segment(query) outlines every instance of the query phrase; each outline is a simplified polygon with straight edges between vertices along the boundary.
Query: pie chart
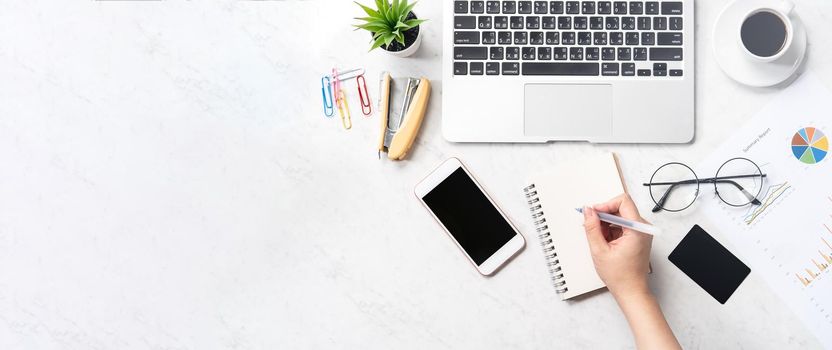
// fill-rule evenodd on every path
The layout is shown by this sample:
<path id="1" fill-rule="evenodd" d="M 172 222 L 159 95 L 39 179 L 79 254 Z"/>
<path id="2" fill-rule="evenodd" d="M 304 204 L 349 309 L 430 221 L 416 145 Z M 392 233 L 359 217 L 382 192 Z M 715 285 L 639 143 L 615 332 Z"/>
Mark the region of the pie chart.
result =
<path id="1" fill-rule="evenodd" d="M 815 164 L 823 160 L 829 151 L 829 139 L 823 132 L 813 127 L 806 127 L 797 131 L 794 135 L 791 142 L 792 151 L 795 157 L 800 161 L 806 164 Z"/>

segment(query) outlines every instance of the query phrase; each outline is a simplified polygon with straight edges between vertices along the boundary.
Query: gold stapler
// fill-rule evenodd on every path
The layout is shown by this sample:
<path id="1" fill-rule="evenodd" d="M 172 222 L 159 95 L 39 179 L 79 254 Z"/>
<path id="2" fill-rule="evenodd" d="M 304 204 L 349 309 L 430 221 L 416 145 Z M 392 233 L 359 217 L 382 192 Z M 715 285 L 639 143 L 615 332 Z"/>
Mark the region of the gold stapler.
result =
<path id="1" fill-rule="evenodd" d="M 430 94 L 430 81 L 425 78 L 391 78 L 389 72 L 383 72 L 380 79 L 379 109 L 378 109 L 381 121 L 381 133 L 378 143 L 378 153 L 386 152 L 390 160 L 402 160 L 411 148 L 422 123 L 427 107 Z"/>

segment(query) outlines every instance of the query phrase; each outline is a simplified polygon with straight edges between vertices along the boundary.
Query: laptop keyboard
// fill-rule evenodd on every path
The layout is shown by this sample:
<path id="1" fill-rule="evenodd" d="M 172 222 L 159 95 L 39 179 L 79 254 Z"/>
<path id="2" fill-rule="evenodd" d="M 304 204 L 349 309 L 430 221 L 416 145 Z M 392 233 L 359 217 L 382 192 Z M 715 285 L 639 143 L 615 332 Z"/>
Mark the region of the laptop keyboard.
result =
<path id="1" fill-rule="evenodd" d="M 683 76 L 682 61 L 683 57 L 683 3 L 679 1 L 486 1 L 454 0 L 453 67 L 454 75 L 584 76 L 675 77 Z"/>

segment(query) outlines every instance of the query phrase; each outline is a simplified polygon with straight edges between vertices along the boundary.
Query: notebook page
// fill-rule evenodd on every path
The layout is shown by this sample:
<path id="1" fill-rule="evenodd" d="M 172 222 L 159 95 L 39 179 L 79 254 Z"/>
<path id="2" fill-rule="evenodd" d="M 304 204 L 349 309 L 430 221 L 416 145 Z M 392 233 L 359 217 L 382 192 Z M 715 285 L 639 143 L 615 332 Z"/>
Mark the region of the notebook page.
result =
<path id="1" fill-rule="evenodd" d="M 604 202 L 624 192 L 614 156 L 610 153 L 601 153 L 558 162 L 548 171 L 532 178 L 538 193 L 543 212 L 547 222 L 568 290 L 560 296 L 565 300 L 598 289 L 605 286 L 596 273 L 591 257 L 583 225 L 583 215 L 575 211 L 575 208 Z"/>

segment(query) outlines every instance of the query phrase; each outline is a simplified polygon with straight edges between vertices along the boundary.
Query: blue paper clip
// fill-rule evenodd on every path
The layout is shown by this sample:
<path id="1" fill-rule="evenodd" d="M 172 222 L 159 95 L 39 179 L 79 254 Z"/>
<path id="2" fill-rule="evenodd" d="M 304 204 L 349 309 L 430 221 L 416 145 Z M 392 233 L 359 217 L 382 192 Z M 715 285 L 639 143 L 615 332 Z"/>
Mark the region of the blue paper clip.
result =
<path id="1" fill-rule="evenodd" d="M 325 76 L 321 78 L 321 89 L 323 101 L 323 107 L 325 116 L 330 117 L 334 116 L 334 109 L 332 92 L 331 87 L 330 80 L 329 76 Z"/>

